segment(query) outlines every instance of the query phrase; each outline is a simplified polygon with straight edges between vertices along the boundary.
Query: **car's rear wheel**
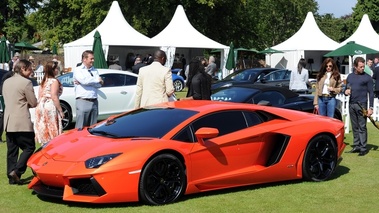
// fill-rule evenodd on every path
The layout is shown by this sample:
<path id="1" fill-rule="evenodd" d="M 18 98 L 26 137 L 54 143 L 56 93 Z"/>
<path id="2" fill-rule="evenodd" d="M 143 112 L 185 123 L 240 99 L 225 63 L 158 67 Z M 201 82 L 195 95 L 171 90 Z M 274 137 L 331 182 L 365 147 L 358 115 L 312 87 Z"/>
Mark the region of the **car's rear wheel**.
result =
<path id="1" fill-rule="evenodd" d="M 139 195 L 141 200 L 150 205 L 161 205 L 170 203 L 174 202 L 181 197 L 185 191 L 186 187 L 186 178 L 185 169 L 182 163 L 178 158 L 171 154 L 160 154 L 149 161 L 143 170 L 140 180 L 139 187 Z"/>
<path id="2" fill-rule="evenodd" d="M 63 112 L 64 114 L 64 118 L 62 120 L 62 125 L 64 130 L 68 129 L 68 128 L 70 125 L 72 121 L 72 114 L 71 109 L 66 103 L 62 103 L 62 101 L 60 104 Z"/>
<path id="3" fill-rule="evenodd" d="M 183 82 L 179 80 L 175 80 L 173 83 L 175 91 L 176 92 L 182 91 L 184 87 L 184 83 Z"/>
<path id="4" fill-rule="evenodd" d="M 312 139 L 307 146 L 304 157 L 303 162 L 303 178 L 307 180 L 314 181 L 322 181 L 327 180 L 331 176 L 334 171 L 337 164 L 337 148 L 335 143 L 331 137 L 327 135 L 319 135 Z"/>

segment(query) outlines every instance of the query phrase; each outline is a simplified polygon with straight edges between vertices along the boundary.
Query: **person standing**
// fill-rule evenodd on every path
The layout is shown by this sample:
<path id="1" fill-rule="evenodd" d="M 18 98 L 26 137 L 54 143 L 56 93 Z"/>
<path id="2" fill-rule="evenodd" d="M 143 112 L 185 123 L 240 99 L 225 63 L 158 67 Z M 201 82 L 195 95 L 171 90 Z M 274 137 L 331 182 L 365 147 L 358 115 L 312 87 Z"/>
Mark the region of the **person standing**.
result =
<path id="1" fill-rule="evenodd" d="M 42 145 L 46 144 L 48 142 L 55 137 L 61 134 L 63 130 L 62 123 L 62 118 L 64 118 L 64 114 L 60 105 L 59 96 L 63 93 L 63 88 L 60 82 L 54 77 L 58 75 L 59 71 L 56 63 L 52 62 L 48 62 L 44 68 L 44 74 L 43 78 L 39 87 L 38 102 L 35 112 L 35 117 L 34 128 L 36 136 L 36 140 Z"/>
<path id="2" fill-rule="evenodd" d="M 170 97 L 174 92 L 171 69 L 167 67 L 163 66 L 166 62 L 167 58 L 165 52 L 161 50 L 157 50 L 154 54 L 154 61 L 150 65 L 142 67 L 140 69 L 137 81 L 135 108 L 138 108 L 146 106 L 160 103 L 168 101 L 168 97 Z"/>
<path id="3" fill-rule="evenodd" d="M 134 64 L 132 67 L 132 72 L 136 74 L 139 74 L 139 69 L 144 66 L 148 65 L 144 63 L 143 64 L 141 57 L 139 56 L 137 57 L 136 58 Z"/>
<path id="4" fill-rule="evenodd" d="M 307 84 L 309 76 L 309 73 L 307 69 L 305 69 L 306 65 L 306 63 L 305 59 L 301 58 L 298 63 L 297 68 L 296 70 L 292 70 L 291 72 L 289 88 L 291 90 L 298 93 L 306 93 L 307 89 Z"/>
<path id="5" fill-rule="evenodd" d="M 372 68 L 373 64 L 373 60 L 371 59 L 367 59 L 367 63 L 366 61 L 367 64 L 365 65 L 364 72 L 371 76 L 373 76 L 373 70 Z"/>
<path id="6" fill-rule="evenodd" d="M 375 97 L 378 98 L 379 98 L 379 67 L 375 67 L 373 72 L 373 76 L 372 77 L 375 83 L 374 94 Z"/>
<path id="7" fill-rule="evenodd" d="M 341 92 L 342 88 L 342 82 L 339 71 L 337 65 L 332 58 L 326 58 L 322 64 L 319 72 L 316 79 L 317 80 L 316 84 L 314 100 L 314 107 L 318 110 L 320 115 L 328 116 L 333 118 L 337 101 L 335 97 Z"/>
<path id="8" fill-rule="evenodd" d="M 4 120 L 4 129 L 6 133 L 7 147 L 7 171 L 9 182 L 9 184 L 19 184 L 20 182 L 21 175 L 25 173 L 27 166 L 27 161 L 33 153 L 35 149 L 35 135 L 33 129 L 33 125 L 30 118 L 29 108 L 34 108 L 37 104 L 37 100 L 34 91 L 32 83 L 28 78 L 33 73 L 31 62 L 21 59 L 15 66 L 13 75 L 4 81 L 3 88 L 3 95 L 6 108 L 5 107 Z M 19 157 L 19 149 L 21 148 L 22 152 Z"/>
<path id="9" fill-rule="evenodd" d="M 99 75 L 97 70 L 93 66 L 94 60 L 94 54 L 92 50 L 87 50 L 82 53 L 82 64 L 75 68 L 73 76 L 75 88 L 76 106 L 76 124 L 74 128 L 81 129 L 86 126 L 91 126 L 97 122 L 98 114 L 98 102 L 97 98 L 98 88 L 102 87 L 103 81 Z"/>
<path id="10" fill-rule="evenodd" d="M 214 56 L 210 56 L 208 62 L 208 63 L 205 69 L 206 73 L 210 75 L 213 79 L 217 76 L 217 66 L 215 62 L 215 58 Z"/>
<path id="11" fill-rule="evenodd" d="M 189 64 L 189 70 L 188 79 L 186 83 L 187 88 L 188 86 L 188 91 L 186 97 L 187 98 L 181 98 L 180 100 L 194 99 L 195 100 L 211 100 L 211 84 L 212 78 L 206 73 L 204 68 L 199 59 L 193 59 Z"/>
<path id="12" fill-rule="evenodd" d="M 373 82 L 371 76 L 364 72 L 365 64 L 365 60 L 361 57 L 357 57 L 354 61 L 354 72 L 349 74 L 346 80 L 346 86 L 345 95 L 350 95 L 349 102 L 349 111 L 351 122 L 353 134 L 353 149 L 347 152 L 350 153 L 359 153 L 359 156 L 365 156 L 368 152 L 366 147 L 367 143 L 367 118 L 363 114 L 361 107 L 368 111 L 367 112 L 367 116 L 371 116 L 373 112 Z M 369 101 L 369 109 L 367 110 L 368 103 Z"/>

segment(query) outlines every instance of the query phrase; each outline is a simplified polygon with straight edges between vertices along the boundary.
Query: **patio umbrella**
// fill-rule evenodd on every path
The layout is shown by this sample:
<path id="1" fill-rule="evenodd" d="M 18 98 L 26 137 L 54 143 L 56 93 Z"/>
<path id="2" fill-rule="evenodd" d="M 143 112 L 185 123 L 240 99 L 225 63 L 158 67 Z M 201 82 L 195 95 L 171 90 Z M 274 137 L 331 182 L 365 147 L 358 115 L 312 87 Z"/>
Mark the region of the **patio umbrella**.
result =
<path id="1" fill-rule="evenodd" d="M 6 37 L 4 36 L 2 36 L 0 40 L 0 62 L 1 64 L 8 63 L 10 59 L 10 57 L 8 49 L 6 42 Z M 4 67 L 3 65 L 2 67 Z"/>
<path id="2" fill-rule="evenodd" d="M 266 49 L 258 52 L 262 54 L 267 54 L 269 55 L 269 59 L 270 65 L 271 67 L 271 54 L 280 53 L 285 53 L 282 51 L 270 48 L 268 48 Z"/>
<path id="3" fill-rule="evenodd" d="M 99 32 L 97 30 L 94 35 L 94 41 L 92 50 L 94 53 L 94 59 L 95 57 L 94 65 L 92 65 L 96 68 L 108 68 L 107 61 L 106 63 L 105 56 L 102 46 L 101 36 Z"/>
<path id="4" fill-rule="evenodd" d="M 340 47 L 335 50 L 328 53 L 324 55 L 325 57 L 344 56 L 351 56 L 351 59 L 353 55 L 370 54 L 378 53 L 379 51 L 375 50 L 359 44 L 354 41 L 349 41 L 351 42 L 348 42 L 344 45 Z M 349 59 L 349 73 L 351 70 L 351 66 L 352 64 L 350 58 Z"/>
<path id="5" fill-rule="evenodd" d="M 17 44 L 16 42 L 14 46 L 17 48 L 21 49 L 21 51 L 26 50 L 40 50 L 40 49 L 34 46 L 27 42 L 18 42 Z"/>
<path id="6" fill-rule="evenodd" d="M 231 42 L 229 48 L 230 48 L 229 51 L 225 67 L 226 69 L 231 70 L 235 68 L 235 55 L 233 42 Z"/>
<path id="7" fill-rule="evenodd" d="M 55 43 L 54 43 L 52 47 L 52 54 L 58 55 L 56 54 L 58 54 L 57 49 L 57 47 Z"/>
<path id="8" fill-rule="evenodd" d="M 241 48 L 236 48 L 235 50 L 236 52 L 240 51 L 249 52 L 253 52 L 257 53 L 259 52 L 255 49 L 254 48 L 248 49 L 240 47 Z"/>

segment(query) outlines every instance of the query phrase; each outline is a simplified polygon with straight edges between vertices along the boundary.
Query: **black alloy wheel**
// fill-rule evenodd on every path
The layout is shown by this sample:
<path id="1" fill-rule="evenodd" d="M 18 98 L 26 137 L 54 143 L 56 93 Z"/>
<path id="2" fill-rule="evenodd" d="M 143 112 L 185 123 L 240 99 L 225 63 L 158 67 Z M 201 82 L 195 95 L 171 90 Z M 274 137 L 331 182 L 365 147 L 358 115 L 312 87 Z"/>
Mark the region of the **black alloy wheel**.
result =
<path id="1" fill-rule="evenodd" d="M 319 135 L 312 139 L 309 143 L 306 149 L 303 161 L 303 178 L 306 180 L 319 182 L 320 181 L 324 181 L 330 178 L 334 171 L 336 167 L 337 163 L 337 147 L 335 142 L 330 136 L 326 135 Z"/>
<path id="2" fill-rule="evenodd" d="M 160 154 L 149 161 L 143 170 L 141 176 L 139 186 L 139 195 L 141 200 L 146 203 L 150 205 L 161 205 L 171 203 L 176 201 L 184 194 L 186 187 L 186 174 L 185 169 L 181 161 L 175 156 L 171 154 Z"/>

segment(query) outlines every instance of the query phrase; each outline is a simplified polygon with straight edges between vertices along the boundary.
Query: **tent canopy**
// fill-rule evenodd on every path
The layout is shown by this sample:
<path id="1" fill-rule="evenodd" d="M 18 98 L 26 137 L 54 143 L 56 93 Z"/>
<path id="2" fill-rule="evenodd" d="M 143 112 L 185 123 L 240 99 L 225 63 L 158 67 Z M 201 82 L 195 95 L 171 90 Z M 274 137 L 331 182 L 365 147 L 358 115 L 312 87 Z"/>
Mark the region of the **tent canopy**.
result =
<path id="1" fill-rule="evenodd" d="M 152 43 L 156 46 L 161 46 L 161 49 L 167 53 L 167 61 L 166 66 L 171 66 L 174 60 L 176 48 L 186 48 L 209 49 L 221 49 L 221 62 L 220 67 L 222 70 L 223 76 L 227 75 L 229 72 L 225 67 L 226 59 L 228 54 L 229 48 L 228 46 L 219 43 L 211 39 L 197 31 L 191 24 L 188 19 L 186 15 L 182 5 L 178 5 L 174 14 L 169 24 L 159 33 L 151 39 Z M 178 32 L 185 32 L 185 36 L 178 36 Z"/>
<path id="2" fill-rule="evenodd" d="M 151 39 L 135 30 L 125 19 L 122 13 L 119 5 L 117 1 L 113 1 L 109 11 L 107 15 L 101 24 L 89 33 L 83 37 L 79 39 L 69 43 L 64 44 L 65 67 L 75 67 L 77 63 L 81 61 L 81 54 L 86 50 L 91 50 L 93 45 L 94 37 L 95 32 L 98 31 L 101 35 L 104 52 L 107 58 L 109 46 L 133 46 L 152 47 Z"/>
<path id="3" fill-rule="evenodd" d="M 300 29 L 291 37 L 285 41 L 271 48 L 284 51 L 299 50 L 323 51 L 328 51 L 333 50 L 339 47 L 339 44 L 324 34 L 319 28 L 313 16 L 312 12 L 308 12 L 306 17 Z"/>
<path id="4" fill-rule="evenodd" d="M 379 36 L 376 32 L 372 26 L 372 25 L 367 14 L 364 14 L 358 27 L 354 33 L 348 38 L 344 41 L 340 43 L 339 47 L 343 46 L 346 44 L 351 41 L 355 41 L 357 43 L 375 50 L 379 50 Z"/>

